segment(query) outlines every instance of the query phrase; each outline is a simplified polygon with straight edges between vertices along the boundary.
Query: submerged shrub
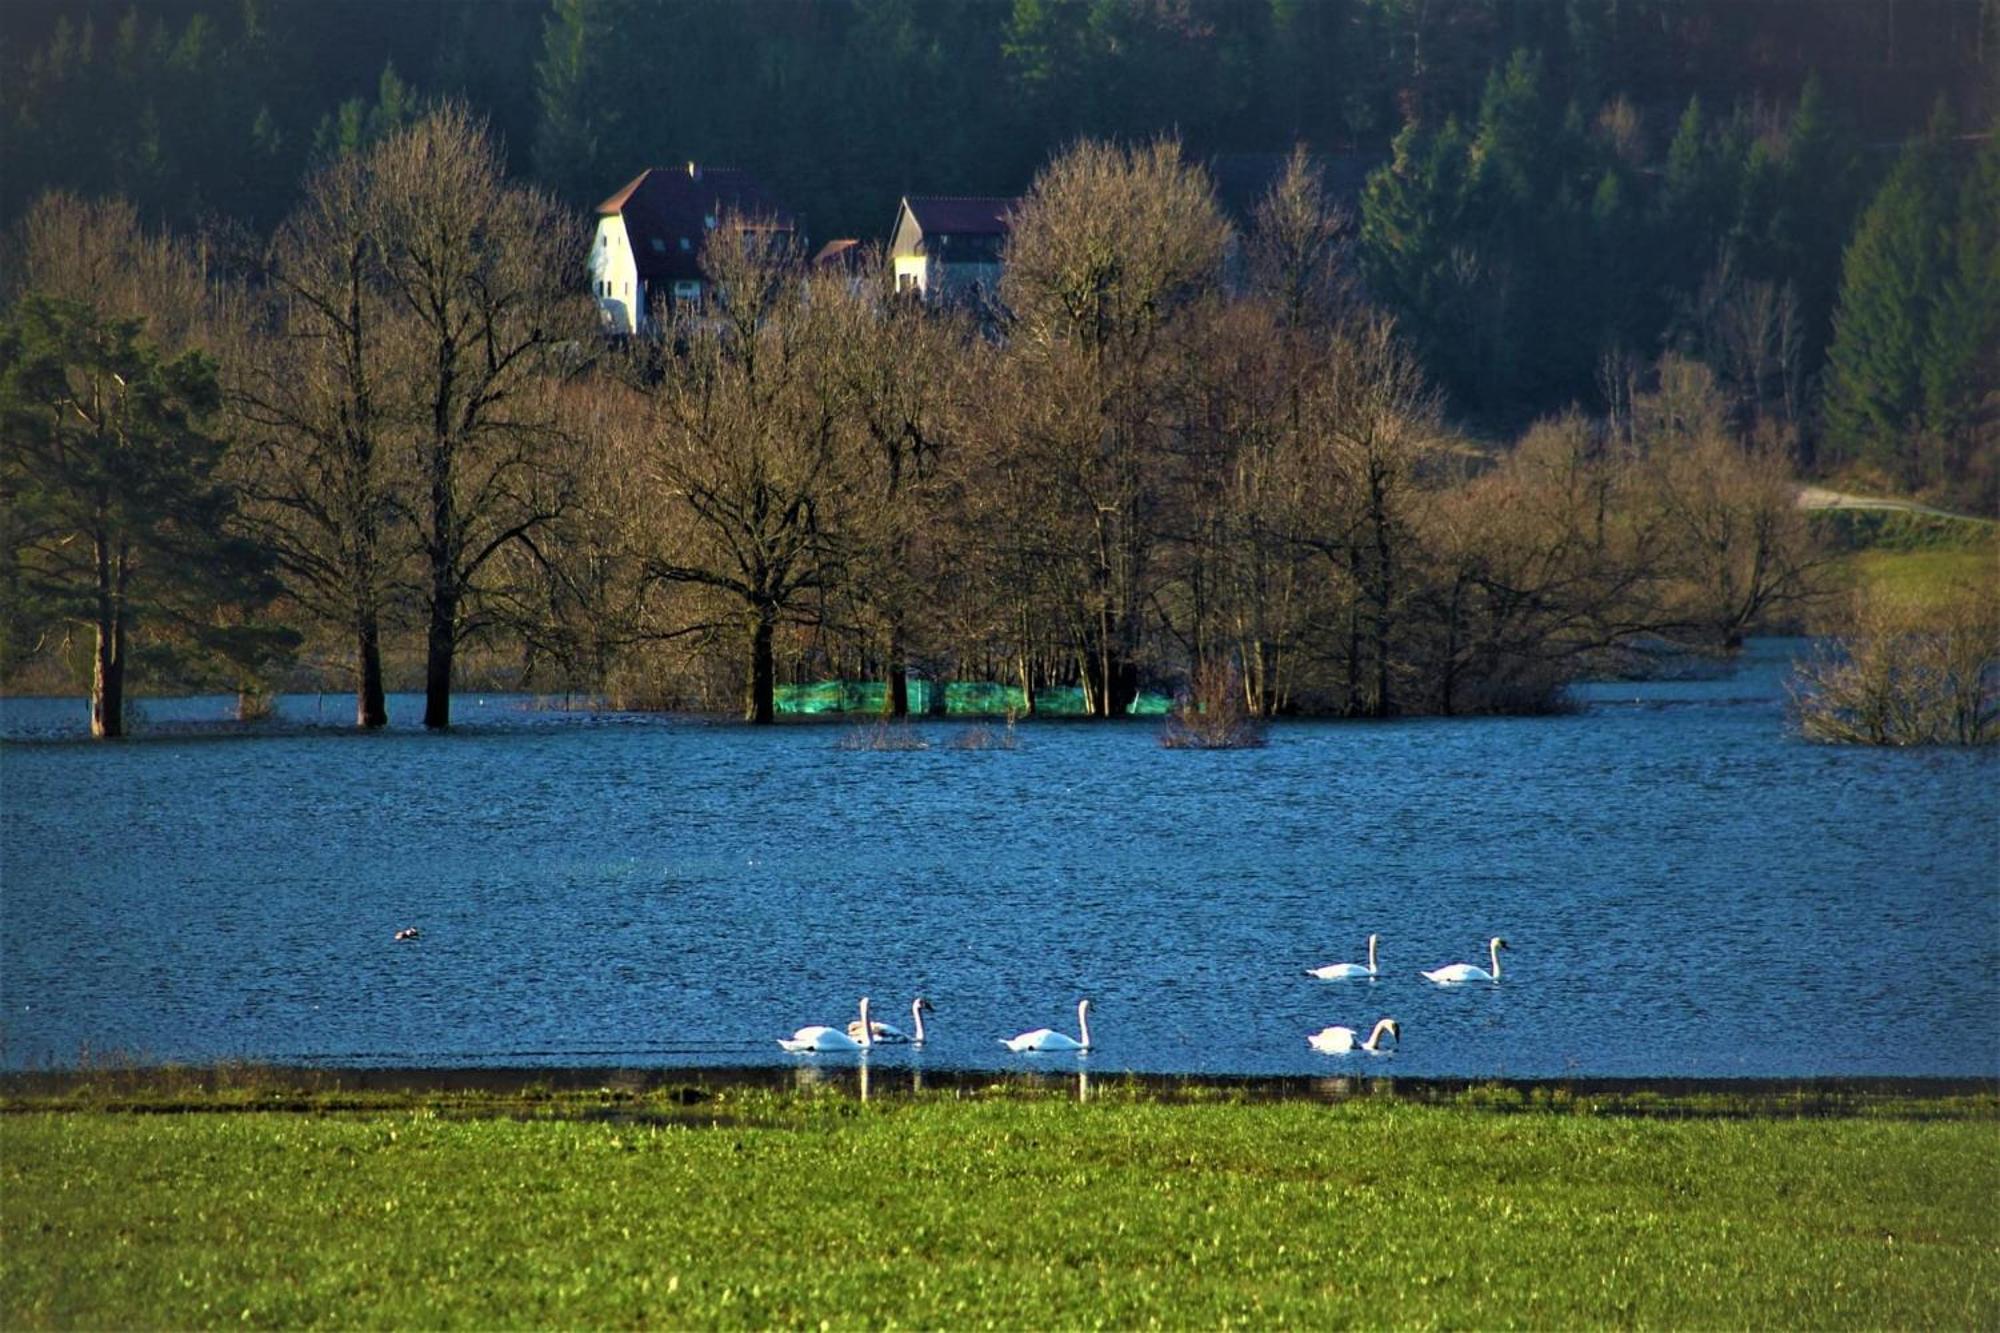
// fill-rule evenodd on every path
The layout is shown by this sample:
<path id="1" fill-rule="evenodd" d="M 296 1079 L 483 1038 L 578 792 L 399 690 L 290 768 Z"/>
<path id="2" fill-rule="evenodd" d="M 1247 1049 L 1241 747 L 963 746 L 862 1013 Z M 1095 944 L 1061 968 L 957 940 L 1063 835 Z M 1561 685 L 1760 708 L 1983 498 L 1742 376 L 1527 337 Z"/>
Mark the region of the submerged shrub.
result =
<path id="1" fill-rule="evenodd" d="M 1188 691 L 1178 697 L 1162 731 L 1161 744 L 1167 748 L 1212 749 L 1259 748 L 1267 743 L 1263 720 L 1250 709 L 1239 673 L 1233 667 L 1205 664 L 1194 669 Z"/>
<path id="2" fill-rule="evenodd" d="M 1810 658 L 1796 665 L 1789 687 L 1792 710 L 1802 736 L 1817 742 L 1880 745 L 1990 744 L 2000 740 L 2000 602 L 1991 589 L 1959 586 L 1941 604 L 1920 605 L 1904 600 L 1879 599 L 1862 604 L 1851 631 L 1821 643 Z"/>
<path id="3" fill-rule="evenodd" d="M 954 736 L 948 744 L 949 748 L 957 750 L 982 750 L 995 749 L 1012 750 L 1018 747 L 1013 717 L 1010 711 L 1003 731 L 997 731 L 983 724 L 970 726 Z"/>
<path id="4" fill-rule="evenodd" d="M 871 725 L 855 727 L 842 736 L 838 744 L 840 749 L 852 751 L 917 751 L 929 749 L 929 742 L 906 723 L 891 723 L 887 721 L 879 721 Z"/>

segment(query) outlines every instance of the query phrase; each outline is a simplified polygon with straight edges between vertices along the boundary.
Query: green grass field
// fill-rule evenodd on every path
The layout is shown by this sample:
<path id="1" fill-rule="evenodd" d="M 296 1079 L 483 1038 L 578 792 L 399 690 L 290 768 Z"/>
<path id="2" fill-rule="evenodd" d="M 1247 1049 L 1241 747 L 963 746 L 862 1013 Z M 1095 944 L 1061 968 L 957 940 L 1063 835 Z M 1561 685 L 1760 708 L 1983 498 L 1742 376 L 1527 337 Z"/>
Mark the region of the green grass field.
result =
<path id="1" fill-rule="evenodd" d="M 2000 1323 L 2000 1127 L 1990 1096 L 1930 1116 L 1642 1118 L 1370 1100 L 1340 1104 L 1120 1097 L 1080 1104 L 1055 1097 L 921 1097 L 863 1105 L 839 1096 L 736 1092 L 697 1105 L 560 1098 L 503 1115 L 458 1097 L 356 1110 L 255 1111 L 184 1096 L 179 1114 L 12 1106 L 0 1124 L 0 1327 L 895 1326 L 1278 1325 L 1992 1327 Z"/>
<path id="2" fill-rule="evenodd" d="M 2000 597 L 2000 524 L 1881 511 L 1825 511 L 1815 516 L 1817 526 L 1836 553 L 1830 583 L 1836 591 L 1894 598 L 1925 606 L 1942 605 L 1957 588 L 1972 587 Z"/>

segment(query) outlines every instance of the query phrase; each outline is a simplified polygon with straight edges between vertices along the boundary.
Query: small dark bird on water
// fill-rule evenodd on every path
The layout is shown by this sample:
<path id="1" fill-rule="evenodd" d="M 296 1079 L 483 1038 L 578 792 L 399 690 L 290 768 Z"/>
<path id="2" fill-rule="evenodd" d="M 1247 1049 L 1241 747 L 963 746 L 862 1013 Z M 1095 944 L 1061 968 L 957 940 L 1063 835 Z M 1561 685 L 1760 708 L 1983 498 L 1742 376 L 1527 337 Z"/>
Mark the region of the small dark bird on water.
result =
<path id="1" fill-rule="evenodd" d="M 395 941 L 413 941 L 422 937 L 419 929 L 415 927 L 407 927 L 397 931 L 394 937 Z"/>

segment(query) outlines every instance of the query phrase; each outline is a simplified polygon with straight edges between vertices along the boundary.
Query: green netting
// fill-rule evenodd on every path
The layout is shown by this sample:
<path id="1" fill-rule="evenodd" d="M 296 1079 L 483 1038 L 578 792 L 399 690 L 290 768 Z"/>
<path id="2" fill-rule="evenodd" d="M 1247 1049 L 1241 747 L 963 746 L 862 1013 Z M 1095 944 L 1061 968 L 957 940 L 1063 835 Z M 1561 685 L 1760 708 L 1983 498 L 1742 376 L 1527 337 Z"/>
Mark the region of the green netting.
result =
<path id="1" fill-rule="evenodd" d="M 780 714 L 801 715 L 838 714 L 877 715 L 881 713 L 887 686 L 881 681 L 822 681 L 809 684 L 780 686 L 775 691 L 775 708 Z M 992 682 L 951 682 L 945 686 L 946 715 L 975 717 L 1027 716 L 1021 687 Z M 1055 717 L 1085 717 L 1084 692 L 1080 687 L 1057 687 L 1036 691 L 1036 710 L 1039 715 Z M 1158 716 L 1168 712 L 1171 700 L 1158 693 L 1142 692 L 1129 710 L 1133 715 Z M 909 682 L 909 706 L 912 714 L 929 713 L 933 683 L 915 678 Z"/>

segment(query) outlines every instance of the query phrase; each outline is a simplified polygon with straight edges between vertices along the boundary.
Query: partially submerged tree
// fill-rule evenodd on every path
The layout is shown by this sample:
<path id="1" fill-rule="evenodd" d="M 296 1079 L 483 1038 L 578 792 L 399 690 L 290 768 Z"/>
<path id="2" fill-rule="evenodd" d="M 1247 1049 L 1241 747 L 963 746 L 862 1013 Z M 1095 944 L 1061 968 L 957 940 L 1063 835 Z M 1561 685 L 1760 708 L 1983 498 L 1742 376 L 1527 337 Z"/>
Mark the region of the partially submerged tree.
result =
<path id="1" fill-rule="evenodd" d="M 1204 172 L 1183 158 L 1179 143 L 1165 139 L 1132 149 L 1085 141 L 1044 168 L 1013 218 L 1001 295 L 1014 320 L 1008 348 L 1016 385 L 1037 411 L 1021 425 L 1016 447 L 1026 451 L 1045 488 L 1038 502 L 1052 509 L 1059 548 L 1050 552 L 1066 582 L 1078 667 L 1092 715 L 1122 716 L 1138 692 L 1161 504 L 1158 460 L 1171 447 L 1165 437 L 1173 428 L 1162 371 L 1173 362 L 1165 347 L 1181 315 L 1217 292 L 1228 229 Z"/>
<path id="2" fill-rule="evenodd" d="M 397 508 L 396 446 L 405 423 L 408 374 L 392 360 L 388 331 L 395 318 L 380 270 L 381 244 L 370 214 L 371 171 L 364 157 L 348 154 L 310 180 L 305 203 L 280 229 L 267 254 L 268 307 L 246 334 L 231 401 L 239 427 L 247 517 L 275 553 L 292 597 L 308 614 L 345 632 L 353 649 L 357 727 L 376 728 L 387 722 L 382 656 L 384 624 L 407 541 Z"/>
<path id="3" fill-rule="evenodd" d="M 423 570 L 419 598 L 426 619 L 426 727 L 448 727 L 454 660 L 461 644 L 487 627 L 481 604 L 504 548 L 532 541 L 564 512 L 572 487 L 559 464 L 564 443 L 546 382 L 596 326 L 581 284 L 583 231 L 543 193 L 507 183 L 499 150 L 479 120 L 461 107 L 448 105 L 370 150 L 363 201 L 379 255 L 382 288 L 397 317 L 386 348 L 408 395 L 404 447 L 414 483 L 397 505 L 414 532 Z"/>
<path id="4" fill-rule="evenodd" d="M 1795 667 L 1790 687 L 1794 717 L 1804 737 L 1819 742 L 1897 746 L 1945 744 L 1970 745 L 2000 743 L 2000 604 L 1988 588 L 1959 586 L 1934 606 L 1879 598 L 1862 603 L 1850 631 L 1822 644 L 1816 654 Z"/>
<path id="5" fill-rule="evenodd" d="M 386 720 L 381 650 L 385 619 L 398 601 L 419 609 L 426 630 L 425 726 L 448 727 L 454 666 L 459 646 L 489 629 L 522 567 L 501 557 L 528 550 L 569 504 L 573 479 L 551 389 L 592 331 L 588 301 L 580 294 L 581 234 L 544 195 L 509 183 L 485 126 L 461 107 L 448 104 L 333 163 L 310 181 L 306 201 L 278 233 L 267 256 L 269 306 L 232 399 L 253 455 L 246 472 L 260 531 L 277 551 L 295 597 L 310 613 L 349 636 L 354 650 L 357 725 L 378 727 Z"/>
<path id="6" fill-rule="evenodd" d="M 1703 368 L 1666 359 L 1662 376 L 1690 375 L 1695 381 L 1690 390 L 1711 410 L 1685 415 L 1670 413 L 1649 422 L 1648 398 L 1639 402 L 1640 444 L 1645 452 L 1645 474 L 1637 502 L 1659 517 L 1664 568 L 1673 578 L 1658 628 L 1734 651 L 1754 628 L 1777 615 L 1802 609 L 1821 594 L 1820 575 L 1825 563 L 1798 501 L 1787 450 L 1770 440 L 1737 441 L 1720 428 L 1720 403 Z"/>
<path id="7" fill-rule="evenodd" d="M 105 316 L 76 301 L 31 294 L 19 301 L 0 332 L 0 415 L 9 443 L 0 460 L 8 556 L 10 639 L 23 631 L 46 633 L 66 624 L 92 632 L 91 733 L 102 738 L 122 736 L 129 663 L 141 641 L 253 672 L 290 646 L 292 635 L 244 621 L 242 611 L 261 607 L 276 592 L 262 549 L 232 533 L 236 495 L 218 479 L 224 444 L 206 428 L 219 403 L 215 364 L 199 351 L 163 361 L 137 320 Z"/>
<path id="8" fill-rule="evenodd" d="M 673 334 L 678 351 L 651 395 L 651 449 L 645 454 L 651 502 L 664 512 L 644 541 L 643 578 L 652 583 L 696 588 L 710 593 L 722 623 L 700 617 L 676 626 L 674 634 L 728 634 L 745 652 L 743 717 L 761 725 L 775 721 L 776 642 L 782 624 L 812 619 L 821 596 L 838 585 L 844 552 L 838 526 L 848 482 L 841 436 L 850 426 L 842 364 L 843 301 L 855 299 L 839 278 L 806 278 L 790 245 L 748 219 L 724 218 L 709 238 L 702 262 L 718 299 L 714 308 L 681 310 Z"/>

